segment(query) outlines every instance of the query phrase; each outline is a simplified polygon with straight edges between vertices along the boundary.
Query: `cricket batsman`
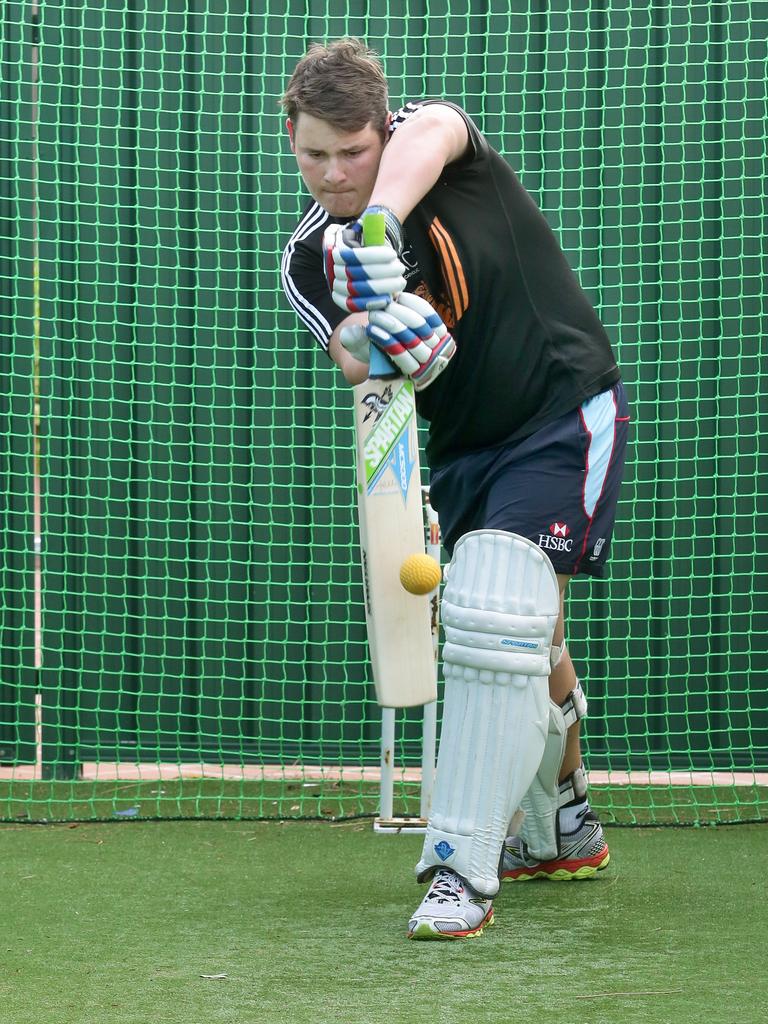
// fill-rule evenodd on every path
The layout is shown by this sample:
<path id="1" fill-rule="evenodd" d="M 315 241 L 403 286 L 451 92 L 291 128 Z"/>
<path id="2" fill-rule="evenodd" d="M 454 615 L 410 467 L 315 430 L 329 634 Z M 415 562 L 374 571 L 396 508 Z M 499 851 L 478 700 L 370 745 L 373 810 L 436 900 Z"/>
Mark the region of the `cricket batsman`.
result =
<path id="1" fill-rule="evenodd" d="M 608 866 L 609 854 L 602 827 L 589 806 L 579 727 L 588 707 L 565 641 L 563 593 L 576 575 L 603 576 L 609 554 L 628 437 L 629 407 L 609 338 L 548 224 L 509 163 L 493 149 L 464 110 L 444 99 L 416 99 L 392 114 L 382 63 L 362 41 L 349 38 L 311 47 L 297 64 L 282 98 L 290 144 L 310 198 L 283 252 L 282 279 L 286 295 L 304 324 L 351 385 L 367 379 L 371 345 L 383 351 L 415 384 L 418 412 L 429 424 L 430 499 L 439 513 L 445 546 L 450 556 L 443 597 L 445 697 L 433 804 L 416 876 L 427 888 L 406 929 L 411 939 L 459 939 L 480 934 L 492 921 L 501 880 L 587 878 Z M 371 212 L 384 216 L 387 245 L 365 246 L 362 219 Z"/>

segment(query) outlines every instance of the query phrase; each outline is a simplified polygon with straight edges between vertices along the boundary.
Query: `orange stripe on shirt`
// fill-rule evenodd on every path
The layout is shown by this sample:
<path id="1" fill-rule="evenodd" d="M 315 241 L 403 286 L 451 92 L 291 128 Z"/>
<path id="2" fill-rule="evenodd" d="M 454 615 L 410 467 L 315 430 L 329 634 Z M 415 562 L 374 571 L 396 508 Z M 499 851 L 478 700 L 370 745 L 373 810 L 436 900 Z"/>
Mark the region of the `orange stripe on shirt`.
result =
<path id="1" fill-rule="evenodd" d="M 429 236 L 438 254 L 446 285 L 455 314 L 455 320 L 459 320 L 468 307 L 469 301 L 468 287 L 461 262 L 454 243 L 450 235 L 436 216 L 429 227 Z"/>

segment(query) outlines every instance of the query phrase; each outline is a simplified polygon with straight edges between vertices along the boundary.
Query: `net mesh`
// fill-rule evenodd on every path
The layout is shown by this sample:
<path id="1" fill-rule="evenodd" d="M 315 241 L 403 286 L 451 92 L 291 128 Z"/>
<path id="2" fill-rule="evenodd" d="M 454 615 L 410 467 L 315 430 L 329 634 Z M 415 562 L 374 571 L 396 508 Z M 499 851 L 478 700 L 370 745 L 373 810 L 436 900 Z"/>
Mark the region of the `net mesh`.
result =
<path id="1" fill-rule="evenodd" d="M 587 3 L 484 0 L 352 0 L 331 4 L 302 0 L 91 0 L 84 4 L 6 1 L 0 13 L 0 252 L 2 567 L 0 619 L 0 818 L 33 821 L 127 817 L 339 817 L 376 812 L 380 722 L 369 679 L 355 522 L 350 394 L 301 330 L 280 291 L 278 261 L 305 200 L 276 101 L 309 41 L 361 34 L 384 56 L 394 106 L 411 97 L 444 96 L 463 105 L 514 167 L 547 216 L 613 338 L 633 408 L 633 440 L 607 583 L 578 581 L 571 587 L 569 645 L 591 702 L 585 744 L 594 804 L 608 822 L 641 823 L 761 820 L 768 810 L 768 636 L 764 299 L 766 135 L 765 22 L 758 3 L 627 0 Z M 397 718 L 395 807 L 418 814 L 419 715 L 405 711 Z"/>

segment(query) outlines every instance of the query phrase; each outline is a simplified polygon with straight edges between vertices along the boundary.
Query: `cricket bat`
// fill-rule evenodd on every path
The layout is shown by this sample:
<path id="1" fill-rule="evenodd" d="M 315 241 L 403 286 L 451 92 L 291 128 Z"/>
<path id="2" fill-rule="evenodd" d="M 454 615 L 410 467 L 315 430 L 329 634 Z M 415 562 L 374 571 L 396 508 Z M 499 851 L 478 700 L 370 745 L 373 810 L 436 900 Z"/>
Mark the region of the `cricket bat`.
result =
<path id="1" fill-rule="evenodd" d="M 399 572 L 403 560 L 411 554 L 426 552 L 414 387 L 373 344 L 368 380 L 354 388 L 359 527 L 367 632 L 376 696 L 380 706 L 395 708 L 427 704 L 437 699 L 436 672 L 432 638 L 430 596 L 409 594 L 400 583 Z M 384 244 L 384 219 L 380 214 L 367 215 L 363 227 L 365 244 Z"/>

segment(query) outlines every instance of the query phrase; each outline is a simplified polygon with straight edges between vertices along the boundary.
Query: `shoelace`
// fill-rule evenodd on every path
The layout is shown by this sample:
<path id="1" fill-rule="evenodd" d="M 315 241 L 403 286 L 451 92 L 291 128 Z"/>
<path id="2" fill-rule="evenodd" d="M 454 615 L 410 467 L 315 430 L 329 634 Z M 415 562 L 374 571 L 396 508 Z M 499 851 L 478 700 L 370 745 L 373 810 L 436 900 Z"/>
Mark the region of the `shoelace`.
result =
<path id="1" fill-rule="evenodd" d="M 436 877 L 429 892 L 428 898 L 430 902 L 445 903 L 451 902 L 457 904 L 461 904 L 461 884 L 454 876 L 447 872 L 440 872 Z"/>

